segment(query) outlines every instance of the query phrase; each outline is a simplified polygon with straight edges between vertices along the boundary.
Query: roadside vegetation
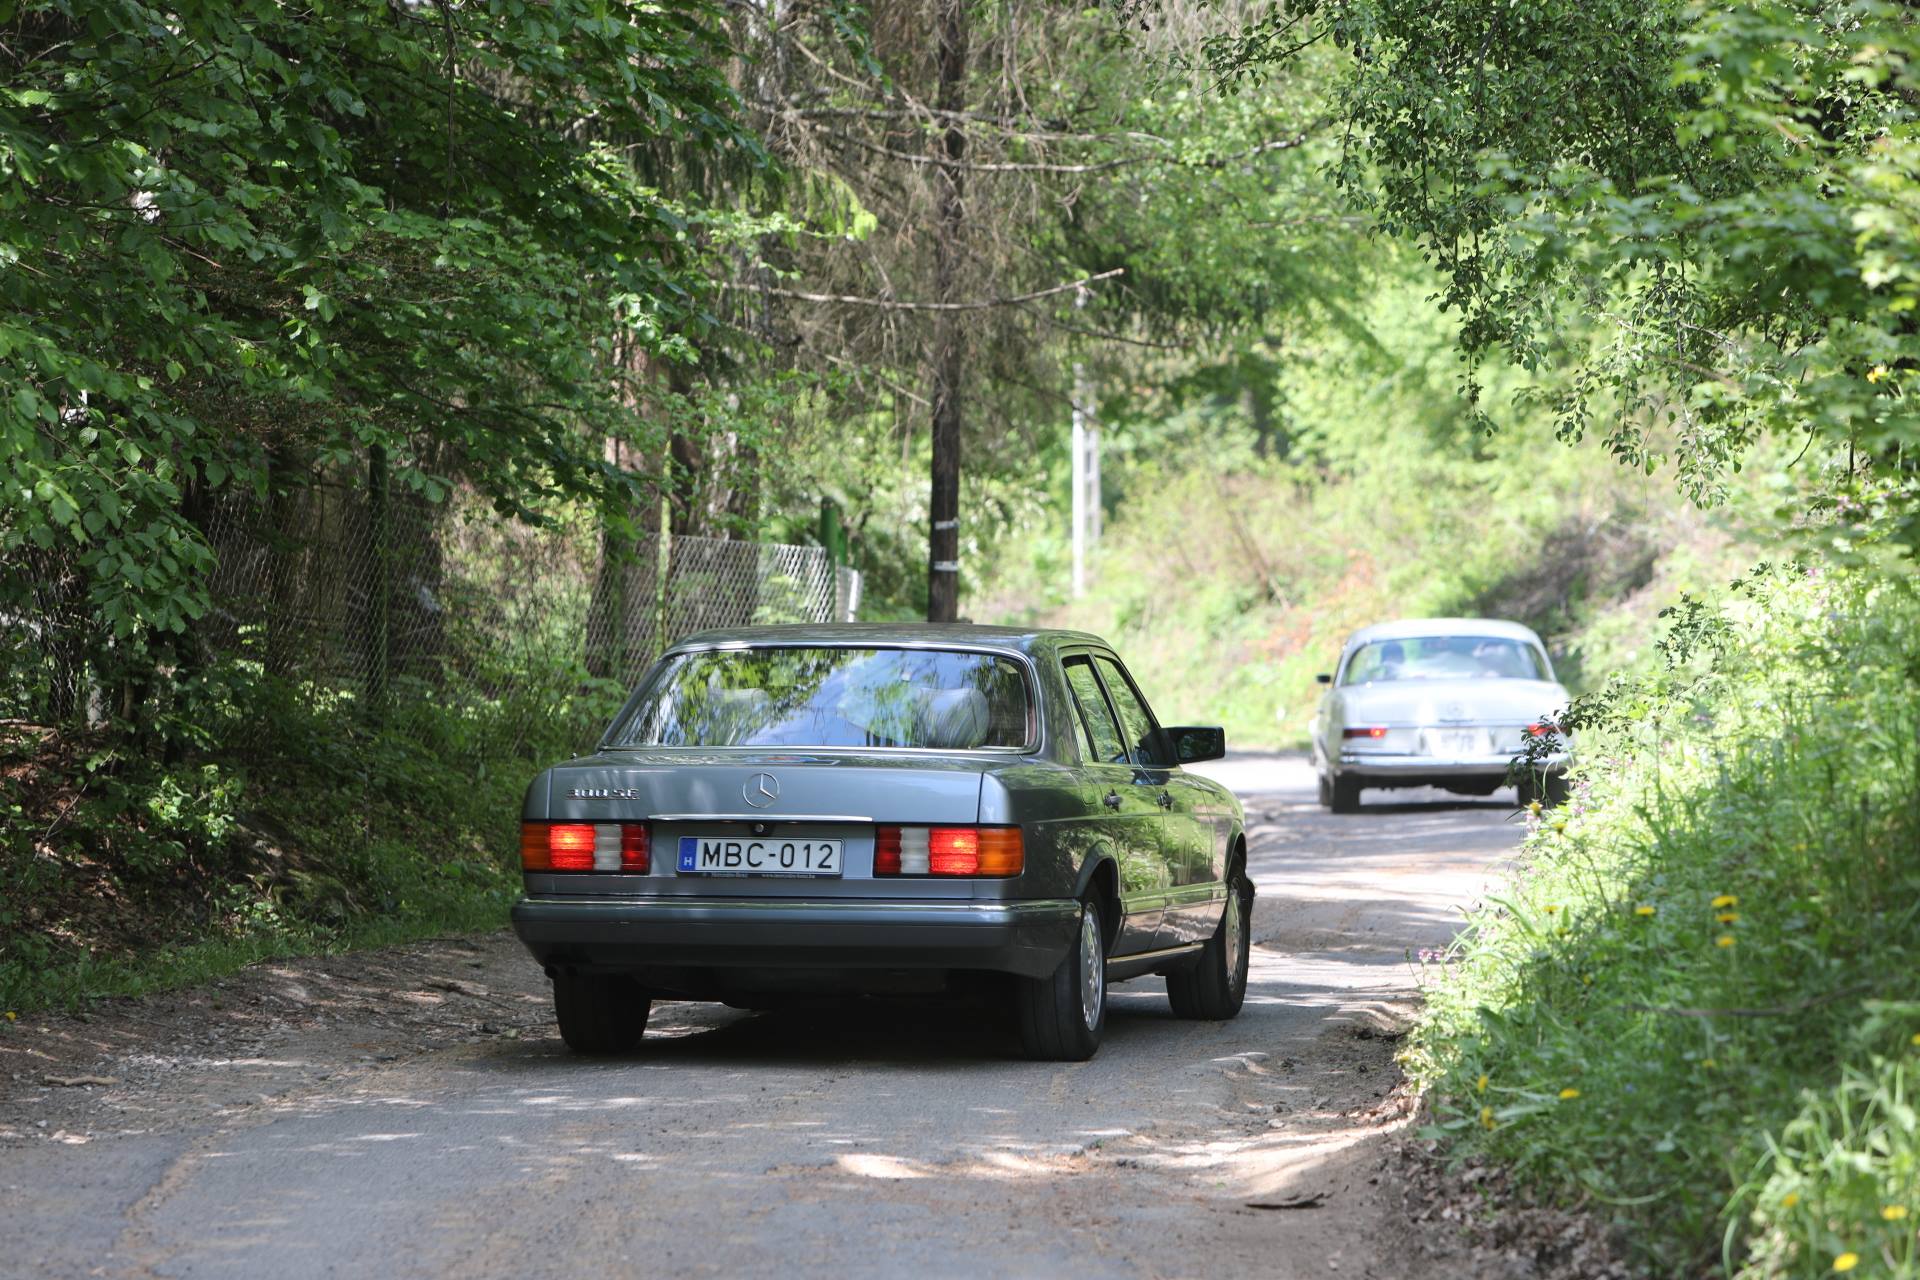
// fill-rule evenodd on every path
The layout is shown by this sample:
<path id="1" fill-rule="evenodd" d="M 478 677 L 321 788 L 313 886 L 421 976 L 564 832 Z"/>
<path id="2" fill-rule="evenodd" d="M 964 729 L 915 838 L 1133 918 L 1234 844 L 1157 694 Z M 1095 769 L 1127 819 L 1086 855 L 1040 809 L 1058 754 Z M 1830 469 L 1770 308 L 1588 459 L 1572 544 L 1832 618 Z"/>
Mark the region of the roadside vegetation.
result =
<path id="1" fill-rule="evenodd" d="M 1920 1197 L 1920 1134 L 1915 1091 L 1920 1031 L 1920 610 L 1911 580 L 1793 566 L 1760 568 L 1712 601 L 1690 600 L 1667 617 L 1653 672 L 1610 682 L 1575 707 L 1582 765 L 1569 805 L 1530 816 L 1525 872 L 1488 902 L 1431 980 L 1427 1013 L 1406 1060 L 1431 1096 L 1430 1134 L 1626 1225 L 1640 1255 L 1660 1273 L 1688 1276 L 1717 1265 L 1747 1275 L 1914 1274 Z"/>
<path id="2" fill-rule="evenodd" d="M 1920 1055 L 1920 666 L 1920 421 L 1907 394 L 1920 370 L 1920 24 L 1893 4 L 1360 0 L 1305 6 L 898 3 L 784 8 L 680 2 L 288 7 L 270 0 L 180 10 L 133 0 L 34 0 L 0 16 L 0 906 L 0 1007 L 9 1012 L 197 978 L 259 956 L 498 924 L 515 885 L 513 825 L 525 777 L 587 742 L 668 629 L 783 616 L 793 583 L 753 562 L 746 587 L 708 570 L 660 585 L 663 543 L 820 543 L 865 572 L 864 616 L 1061 622 L 1109 634 L 1170 718 L 1222 721 L 1236 745 L 1296 746 L 1339 638 L 1384 615 L 1491 614 L 1542 630 L 1576 699 L 1574 801 L 1529 818 L 1524 866 L 1442 965 L 1408 1057 L 1443 1152 L 1506 1167 L 1523 1194 L 1615 1221 L 1654 1274 L 1920 1276 L 1915 1121 Z M 1105 528 L 1082 599 L 1068 590 L 1067 441 L 1076 406 L 1106 442 Z"/>

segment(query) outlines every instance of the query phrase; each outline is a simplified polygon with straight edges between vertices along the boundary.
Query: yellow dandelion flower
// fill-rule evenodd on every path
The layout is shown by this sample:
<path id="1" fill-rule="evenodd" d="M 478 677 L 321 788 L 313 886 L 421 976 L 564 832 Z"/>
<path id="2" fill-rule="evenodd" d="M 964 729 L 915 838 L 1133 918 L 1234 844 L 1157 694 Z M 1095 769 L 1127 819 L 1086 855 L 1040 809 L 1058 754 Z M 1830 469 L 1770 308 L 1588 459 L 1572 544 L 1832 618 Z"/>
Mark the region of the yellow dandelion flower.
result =
<path id="1" fill-rule="evenodd" d="M 1558 1096 L 1562 1100 L 1573 1100 L 1581 1097 L 1580 1089 L 1569 1087 L 1561 1090 Z"/>
<path id="2" fill-rule="evenodd" d="M 9 1010 L 4 1013 L 5 1020 L 10 1023 L 17 1020 L 17 1012 Z M 1920 1043 L 1920 1034 L 1915 1037 L 1915 1043 Z"/>
<path id="3" fill-rule="evenodd" d="M 1656 915 L 1656 909 L 1653 905 L 1645 904 L 1641 904 L 1635 908 L 1635 915 L 1643 917 L 1650 917 Z"/>
<path id="4" fill-rule="evenodd" d="M 1483 1106 L 1479 1113 L 1479 1122 L 1484 1129 L 1492 1130 L 1495 1126 L 1494 1114 L 1491 1107 Z"/>
<path id="5" fill-rule="evenodd" d="M 1858 1264 L 1860 1260 L 1858 1253 L 1848 1251 L 1840 1254 L 1833 1261 L 1832 1268 L 1834 1272 L 1844 1273 L 1853 1270 Z"/>
<path id="6" fill-rule="evenodd" d="M 1780 1205 L 1781 1209 L 1793 1209 L 1800 1201 L 1801 1198 L 1798 1192 L 1789 1192 L 1781 1198 Z"/>
<path id="7" fill-rule="evenodd" d="M 1915 1033 L 1911 1038 L 1911 1043 L 1916 1046 L 1920 1046 L 1920 1033 Z M 10 1019 L 13 1015 L 9 1015 Z"/>
<path id="8" fill-rule="evenodd" d="M 1560 909 L 1557 904 L 1553 904 L 1544 906 L 1545 912 L 1549 915 L 1555 915 Z"/>
<path id="9" fill-rule="evenodd" d="M 1908 1208 L 1904 1205 L 1884 1205 L 1880 1214 L 1885 1221 L 1897 1221 L 1904 1220 L 1908 1215 Z"/>
<path id="10" fill-rule="evenodd" d="M 1887 379 L 1889 371 L 1883 363 L 1869 370 L 1865 376 L 1867 381 L 1871 384 L 1877 384 Z"/>
<path id="11" fill-rule="evenodd" d="M 1701 1060 L 1700 1065 L 1706 1069 L 1713 1069 L 1717 1068 L 1717 1061 L 1713 1058 L 1709 1057 Z"/>
<path id="12" fill-rule="evenodd" d="M 1550 824 L 1552 829 L 1557 833 L 1563 833 L 1567 827 L 1567 821 L 1563 818 L 1557 818 Z"/>
<path id="13" fill-rule="evenodd" d="M 1716 917 L 1717 922 L 1724 924 L 1729 924 L 1737 922 L 1740 918 L 1737 912 L 1729 911 L 1719 913 Z"/>
<path id="14" fill-rule="evenodd" d="M 1716 910 L 1720 910 L 1736 906 L 1739 902 L 1737 895 L 1723 894 L 1713 898 L 1710 905 Z"/>
<path id="15" fill-rule="evenodd" d="M 1484 1093 L 1488 1087 L 1489 1081 L 1489 1076 L 1484 1073 L 1478 1076 L 1475 1087 L 1477 1092 Z"/>
<path id="16" fill-rule="evenodd" d="M 1716 946 L 1723 948 L 1729 948 L 1735 945 L 1735 939 L 1733 935 L 1729 934 L 1724 934 L 1715 939 Z"/>
<path id="17" fill-rule="evenodd" d="M 1538 816 L 1542 810 L 1541 802 L 1537 801 L 1530 801 L 1526 807 L 1529 814 L 1534 816 Z"/>

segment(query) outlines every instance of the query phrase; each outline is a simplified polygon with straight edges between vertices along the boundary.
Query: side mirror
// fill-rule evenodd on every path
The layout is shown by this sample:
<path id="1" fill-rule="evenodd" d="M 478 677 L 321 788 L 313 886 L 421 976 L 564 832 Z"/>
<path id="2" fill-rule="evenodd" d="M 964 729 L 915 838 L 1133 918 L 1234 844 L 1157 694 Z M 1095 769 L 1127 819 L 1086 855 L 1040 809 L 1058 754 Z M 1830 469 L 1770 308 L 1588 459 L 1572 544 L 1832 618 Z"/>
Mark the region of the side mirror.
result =
<path id="1" fill-rule="evenodd" d="M 1223 758 L 1226 751 L 1223 727 L 1188 726 L 1169 728 L 1164 731 L 1173 745 L 1176 760 L 1183 764 Z"/>
<path id="2" fill-rule="evenodd" d="M 1330 673 L 1318 673 L 1315 678 L 1317 683 L 1324 685 L 1331 685 L 1333 678 Z"/>

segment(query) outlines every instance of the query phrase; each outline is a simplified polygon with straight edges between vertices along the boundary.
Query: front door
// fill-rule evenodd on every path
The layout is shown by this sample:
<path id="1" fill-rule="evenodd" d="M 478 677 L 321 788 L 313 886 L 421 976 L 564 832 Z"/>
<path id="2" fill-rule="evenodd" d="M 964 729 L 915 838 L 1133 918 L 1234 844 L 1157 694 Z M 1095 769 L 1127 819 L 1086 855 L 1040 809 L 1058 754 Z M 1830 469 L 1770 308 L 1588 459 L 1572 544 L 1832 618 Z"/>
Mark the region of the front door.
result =
<path id="1" fill-rule="evenodd" d="M 1196 800 L 1207 793 L 1179 769 L 1169 745 L 1141 694 L 1117 659 L 1105 654 L 1095 654 L 1095 666 L 1119 718 L 1135 768 L 1134 787 L 1147 793 L 1158 812 L 1155 831 L 1166 882 L 1160 901 L 1162 916 L 1155 947 L 1163 948 L 1203 941 L 1217 928 L 1224 893 L 1222 860 L 1215 855 L 1225 847 L 1219 831 Z"/>

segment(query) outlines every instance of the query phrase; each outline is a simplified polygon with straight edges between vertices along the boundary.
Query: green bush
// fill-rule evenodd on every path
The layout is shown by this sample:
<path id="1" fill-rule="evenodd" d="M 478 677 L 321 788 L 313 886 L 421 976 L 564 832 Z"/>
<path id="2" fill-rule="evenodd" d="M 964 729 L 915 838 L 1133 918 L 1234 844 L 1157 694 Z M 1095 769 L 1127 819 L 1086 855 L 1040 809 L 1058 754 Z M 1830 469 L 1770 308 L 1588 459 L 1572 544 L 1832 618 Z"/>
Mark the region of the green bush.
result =
<path id="1" fill-rule="evenodd" d="M 1920 1208 L 1914 1165 L 1912 1080 L 1920 1052 L 1920 606 L 1910 579 L 1861 571 L 1842 575 L 1784 571 L 1754 576 L 1717 609 L 1694 602 L 1671 612 L 1659 672 L 1634 684 L 1618 680 L 1577 707 L 1581 766 L 1570 805 L 1532 817 L 1522 875 L 1473 918 L 1435 979 L 1407 1063 L 1431 1094 L 1434 1135 L 1505 1165 L 1541 1196 L 1586 1203 L 1621 1219 L 1658 1272 L 1695 1275 L 1717 1255 L 1746 1275 L 1916 1274 L 1913 1234 Z"/>

